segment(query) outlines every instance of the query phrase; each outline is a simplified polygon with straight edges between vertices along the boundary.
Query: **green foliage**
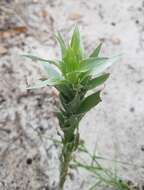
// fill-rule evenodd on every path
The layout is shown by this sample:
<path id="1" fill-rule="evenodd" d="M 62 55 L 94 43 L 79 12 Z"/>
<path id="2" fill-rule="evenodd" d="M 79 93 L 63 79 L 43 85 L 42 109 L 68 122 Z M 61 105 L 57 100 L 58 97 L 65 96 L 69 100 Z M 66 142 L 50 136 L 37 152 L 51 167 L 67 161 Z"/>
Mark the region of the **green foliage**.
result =
<path id="1" fill-rule="evenodd" d="M 56 34 L 55 37 L 56 39 L 59 43 L 60 44 L 62 57 L 64 57 L 66 52 L 66 46 L 64 41 L 60 33 L 58 32 L 57 36 Z"/>
<path id="2" fill-rule="evenodd" d="M 71 164 L 70 163 L 71 168 L 76 169 L 86 170 L 90 175 L 87 182 L 89 187 L 88 190 L 94 190 L 99 189 L 96 187 L 102 187 L 102 189 L 106 189 L 108 188 L 118 190 L 137 190 L 138 188 L 135 184 L 134 182 L 123 179 L 119 174 L 117 166 L 120 167 L 122 164 L 127 170 L 129 166 L 138 168 L 142 166 L 132 164 L 132 163 L 120 161 L 121 160 L 117 160 L 110 158 L 104 157 L 97 154 L 96 149 L 91 153 L 86 147 L 84 141 L 80 140 L 78 148 L 78 156 L 73 155 L 72 159 Z M 49 137 L 48 139 L 58 146 L 61 147 L 62 145 L 61 141 Z M 107 168 L 104 163 L 104 162 L 107 162 Z M 110 163 L 110 166 L 108 166 L 108 163 Z M 81 158 L 82 155 L 82 160 Z"/>
<path id="3" fill-rule="evenodd" d="M 101 85 L 108 79 L 109 75 L 110 74 L 104 74 L 100 76 L 92 79 L 90 80 L 89 81 L 88 85 L 87 86 L 88 90 L 90 90 L 99 86 L 100 85 Z"/>
<path id="4" fill-rule="evenodd" d="M 77 26 L 76 26 L 73 33 L 70 46 L 71 46 L 71 47 L 75 53 L 76 56 L 78 61 L 84 58 L 84 51 L 82 41 L 81 39 L 79 30 Z"/>
<path id="5" fill-rule="evenodd" d="M 101 91 L 97 91 L 92 94 L 91 90 L 102 84 L 106 81 L 110 74 L 104 74 L 103 72 L 116 61 L 118 57 L 106 58 L 108 57 L 99 57 L 100 50 L 102 43 L 97 47 L 89 57 L 86 57 L 83 46 L 79 30 L 77 26 L 76 26 L 69 44 L 66 44 L 62 37 L 60 33 L 55 36 L 60 45 L 61 51 L 61 60 L 55 61 L 45 59 L 34 56 L 26 55 L 26 57 L 30 58 L 35 61 L 40 61 L 43 66 L 45 70 L 47 75 L 47 79 L 41 81 L 36 85 L 31 88 L 38 88 L 46 86 L 54 86 L 59 92 L 60 105 L 59 110 L 56 115 L 59 121 L 60 128 L 63 132 L 62 142 L 63 144 L 62 152 L 60 160 L 61 164 L 60 169 L 60 182 L 59 189 L 63 190 L 64 183 L 67 175 L 69 164 L 71 157 L 72 153 L 76 150 L 79 144 L 79 133 L 78 131 L 79 127 L 79 123 L 83 116 L 91 109 L 95 106 L 101 101 L 100 94 Z M 88 97 L 87 93 L 90 94 Z"/>
<path id="6" fill-rule="evenodd" d="M 85 154 L 82 156 L 87 158 L 87 160 L 80 161 L 77 159 L 73 158 L 73 160 L 72 167 L 81 168 L 88 171 L 91 175 L 91 179 L 92 177 L 94 181 L 94 185 L 90 185 L 89 190 L 95 190 L 98 188 L 96 187 L 101 187 L 110 188 L 118 190 L 135 190 L 133 183 L 130 185 L 124 180 L 120 177 L 118 176 L 118 172 L 115 167 L 112 169 L 104 167 L 103 161 L 109 161 L 113 163 L 113 162 L 117 162 L 120 164 L 124 164 L 126 168 L 127 163 L 124 163 L 119 161 L 106 159 L 106 158 L 96 155 L 96 152 L 90 153 L 86 147 L 85 147 L 84 143 L 80 143 L 79 149 L 78 147 L 79 152 Z M 87 161 L 88 160 L 90 161 Z"/>
<path id="7" fill-rule="evenodd" d="M 92 94 L 84 99 L 80 105 L 78 109 L 78 113 L 86 113 L 87 112 L 92 108 L 98 104 L 101 100 L 100 95 L 100 91 L 97 92 L 93 94 Z"/>
<path id="8" fill-rule="evenodd" d="M 96 48 L 92 53 L 90 56 L 91 57 L 98 57 L 99 54 L 101 49 L 102 44 L 101 42 L 98 46 L 97 48 L 96 46 Z"/>

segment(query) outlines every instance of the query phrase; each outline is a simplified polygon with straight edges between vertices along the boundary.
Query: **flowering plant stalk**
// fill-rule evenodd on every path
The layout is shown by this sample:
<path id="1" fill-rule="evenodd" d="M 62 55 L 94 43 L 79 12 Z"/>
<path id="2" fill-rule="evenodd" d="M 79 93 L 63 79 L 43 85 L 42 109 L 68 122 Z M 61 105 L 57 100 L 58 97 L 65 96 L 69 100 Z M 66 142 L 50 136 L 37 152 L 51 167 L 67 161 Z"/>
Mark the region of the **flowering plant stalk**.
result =
<path id="1" fill-rule="evenodd" d="M 48 76 L 46 80 L 41 80 L 37 85 L 29 88 L 38 88 L 46 86 L 53 86 L 59 91 L 59 95 L 60 105 L 56 114 L 59 122 L 60 128 L 63 132 L 62 141 L 62 150 L 60 158 L 60 171 L 59 190 L 63 190 L 66 179 L 68 172 L 69 166 L 72 156 L 73 152 L 77 150 L 79 143 L 79 124 L 84 115 L 92 108 L 98 104 L 101 100 L 100 95 L 101 90 L 96 90 L 93 94 L 91 90 L 103 84 L 108 78 L 109 74 L 102 72 L 118 59 L 115 57 L 110 58 L 104 57 L 99 57 L 99 53 L 101 48 L 101 44 L 91 53 L 89 57 L 86 57 L 82 43 L 79 30 L 77 26 L 76 26 L 73 32 L 72 37 L 69 44 L 65 43 L 60 33 L 56 34 L 56 38 L 60 45 L 62 57 L 61 60 L 50 60 L 39 58 L 35 56 L 25 55 L 34 60 L 39 60 L 42 64 L 47 72 Z"/>

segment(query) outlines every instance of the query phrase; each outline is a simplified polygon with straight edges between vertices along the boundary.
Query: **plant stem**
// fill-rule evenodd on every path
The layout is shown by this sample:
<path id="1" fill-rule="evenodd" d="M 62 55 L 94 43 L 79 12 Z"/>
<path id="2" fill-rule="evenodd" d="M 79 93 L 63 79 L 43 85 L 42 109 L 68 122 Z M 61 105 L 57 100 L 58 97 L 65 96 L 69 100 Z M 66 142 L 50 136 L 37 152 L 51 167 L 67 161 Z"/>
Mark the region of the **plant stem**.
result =
<path id="1" fill-rule="evenodd" d="M 69 165 L 72 158 L 72 156 L 73 152 L 77 149 L 79 141 L 79 135 L 78 130 L 77 130 L 76 134 L 71 135 L 72 139 L 71 140 L 68 138 L 66 137 L 69 137 L 68 134 L 69 133 L 65 133 L 64 139 L 63 141 L 63 145 L 62 152 L 60 158 L 60 175 L 59 186 L 59 190 L 63 190 L 64 188 L 64 184 L 66 180 L 66 178 L 68 174 Z"/>
<path id="2" fill-rule="evenodd" d="M 61 158 L 60 169 L 60 179 L 59 186 L 59 190 L 63 190 L 64 188 L 64 183 L 65 183 L 68 172 L 69 164 L 71 159 L 72 151 L 71 152 L 67 151 L 67 154 L 65 151 L 65 155 L 61 155 L 62 160 Z M 63 151 L 65 148 L 66 147 L 63 147 Z"/>

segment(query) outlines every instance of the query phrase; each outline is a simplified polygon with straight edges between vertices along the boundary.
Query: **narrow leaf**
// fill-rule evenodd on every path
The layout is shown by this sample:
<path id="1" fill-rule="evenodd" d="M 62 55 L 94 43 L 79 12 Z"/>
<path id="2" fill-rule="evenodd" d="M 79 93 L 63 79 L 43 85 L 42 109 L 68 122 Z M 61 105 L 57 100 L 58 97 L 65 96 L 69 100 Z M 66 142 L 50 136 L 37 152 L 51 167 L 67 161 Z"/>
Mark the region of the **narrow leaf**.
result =
<path id="1" fill-rule="evenodd" d="M 49 80 L 40 81 L 35 85 L 25 88 L 28 89 L 35 89 L 42 88 L 46 86 L 53 86 L 57 84 L 58 82 L 59 81 L 54 81 L 47 79 Z"/>
<path id="2" fill-rule="evenodd" d="M 74 50 L 78 50 L 79 49 L 80 41 L 80 35 L 78 27 L 76 26 L 73 33 L 71 42 L 71 46 Z"/>
<path id="3" fill-rule="evenodd" d="M 59 31 L 56 36 L 55 34 L 56 41 L 57 40 L 59 43 L 61 48 L 61 52 L 63 58 L 64 57 L 66 52 L 66 46 L 64 41 Z"/>
<path id="4" fill-rule="evenodd" d="M 97 48 L 96 46 L 96 48 L 92 53 L 90 56 L 91 57 L 98 57 L 99 54 L 101 49 L 102 44 L 101 42 L 98 46 Z"/>
<path id="5" fill-rule="evenodd" d="M 71 47 L 74 51 L 79 61 L 79 58 L 81 60 L 83 56 L 84 52 L 82 41 L 78 27 L 76 26 L 73 33 L 71 41 Z"/>
<path id="6" fill-rule="evenodd" d="M 100 85 L 102 84 L 108 79 L 109 75 L 108 73 L 106 74 L 104 74 L 100 76 L 90 80 L 88 83 L 87 88 L 89 90 L 95 88 Z"/>
<path id="7" fill-rule="evenodd" d="M 24 55 L 22 56 L 27 57 L 33 60 L 34 61 L 39 61 L 46 62 L 50 64 L 52 64 L 59 68 L 59 65 L 54 61 L 41 58 L 40 58 L 36 56 L 30 55 Z"/>
<path id="8" fill-rule="evenodd" d="M 81 104 L 77 112 L 80 113 L 86 113 L 87 112 L 95 106 L 101 101 L 100 95 L 100 91 L 97 92 L 85 98 L 83 102 Z"/>
<path id="9" fill-rule="evenodd" d="M 77 62 L 76 56 L 73 49 L 70 47 L 69 47 L 66 52 L 65 56 L 63 60 L 64 60 L 63 65 L 64 66 L 63 71 L 64 69 L 66 74 L 67 73 L 75 71 L 79 66 L 79 64 Z"/>

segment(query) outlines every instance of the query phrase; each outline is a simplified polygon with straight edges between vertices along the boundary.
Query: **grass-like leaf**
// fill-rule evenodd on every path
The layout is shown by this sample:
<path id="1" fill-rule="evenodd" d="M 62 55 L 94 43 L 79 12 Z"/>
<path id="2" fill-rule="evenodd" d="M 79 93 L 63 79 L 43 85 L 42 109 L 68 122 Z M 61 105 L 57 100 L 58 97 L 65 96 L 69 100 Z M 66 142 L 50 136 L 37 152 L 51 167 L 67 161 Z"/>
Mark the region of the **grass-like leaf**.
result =
<path id="1" fill-rule="evenodd" d="M 63 58 L 64 57 L 66 52 L 66 45 L 59 31 L 56 36 L 55 34 L 55 36 L 56 39 L 59 43 L 61 48 L 61 52 Z"/>
<path id="2" fill-rule="evenodd" d="M 34 61 L 36 61 L 47 62 L 47 63 L 55 65 L 58 69 L 59 67 L 60 69 L 59 64 L 52 60 L 49 60 L 37 57 L 38 56 L 28 55 L 22 55 L 25 57 L 32 59 Z"/>
<path id="3" fill-rule="evenodd" d="M 57 85 L 59 81 L 53 80 L 48 79 L 48 80 L 41 81 L 37 82 L 38 83 L 32 86 L 27 87 L 27 89 L 37 89 L 42 88 L 46 86 L 52 86 Z"/>

